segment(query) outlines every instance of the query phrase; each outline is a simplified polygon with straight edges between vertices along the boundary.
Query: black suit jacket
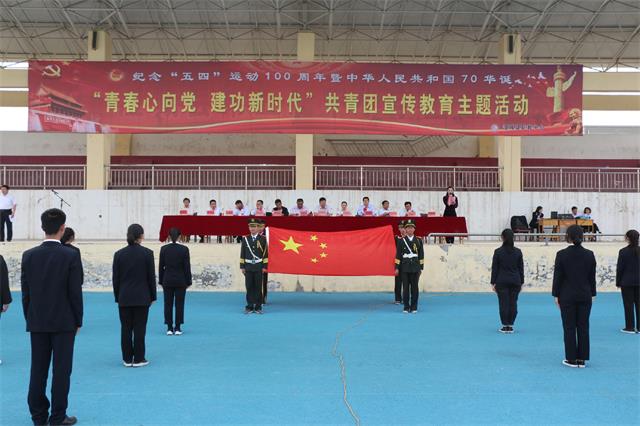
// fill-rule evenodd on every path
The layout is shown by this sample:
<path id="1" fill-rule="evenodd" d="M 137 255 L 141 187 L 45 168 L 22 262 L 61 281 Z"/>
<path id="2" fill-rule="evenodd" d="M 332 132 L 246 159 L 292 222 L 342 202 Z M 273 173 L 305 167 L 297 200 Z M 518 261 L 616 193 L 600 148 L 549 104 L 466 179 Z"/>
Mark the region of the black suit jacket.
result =
<path id="1" fill-rule="evenodd" d="M 40 245 L 23 253 L 21 268 L 21 284 L 23 309 L 28 332 L 47 332 L 51 333 L 76 331 L 77 328 L 82 326 L 83 314 L 82 279 L 82 270 L 79 254 L 58 242 L 46 241 Z"/>
<path id="2" fill-rule="evenodd" d="M 552 295 L 559 298 L 560 303 L 567 302 L 584 302 L 591 301 L 592 297 L 596 296 L 596 261 L 593 252 L 581 246 L 572 245 L 560 251 L 556 254 L 553 282 Z"/>
<path id="3" fill-rule="evenodd" d="M 113 288 L 115 297 L 115 301 L 120 307 L 149 306 L 151 302 L 156 300 L 156 287 L 155 276 L 154 255 L 151 250 L 138 244 L 131 244 L 116 252 L 114 256 L 113 267 Z"/>
<path id="4" fill-rule="evenodd" d="M 443 216 L 457 216 L 456 211 L 458 207 L 458 197 L 454 195 L 455 197 L 455 204 L 450 206 L 447 203 L 448 199 L 448 195 L 444 195 L 446 196 L 443 196 L 443 202 L 445 206 L 445 210 L 444 211 Z"/>
<path id="5" fill-rule="evenodd" d="M 616 286 L 620 287 L 625 286 L 640 286 L 640 258 L 637 248 L 627 246 L 619 251 L 619 254 L 617 262 L 616 281 Z"/>
<path id="6" fill-rule="evenodd" d="M 73 250 L 77 252 L 80 257 L 80 260 L 82 268 L 82 283 L 84 283 L 84 275 L 83 266 L 81 258 L 81 252 L 79 248 L 73 245 L 69 244 L 65 244 L 64 246 Z"/>
<path id="7" fill-rule="evenodd" d="M 0 305 L 10 304 L 12 301 L 12 297 L 10 291 L 9 284 L 8 269 L 4 259 L 0 254 Z"/>
<path id="8" fill-rule="evenodd" d="M 189 287 L 192 283 L 192 278 L 190 262 L 190 255 L 188 247 L 175 243 L 171 243 L 161 247 L 159 262 L 159 284 L 163 286 L 172 287 Z"/>
<path id="9" fill-rule="evenodd" d="M 515 247 L 509 248 L 502 246 L 494 251 L 492 264 L 491 283 L 496 285 L 519 286 L 524 283 L 524 269 L 523 256 L 521 250 Z"/>

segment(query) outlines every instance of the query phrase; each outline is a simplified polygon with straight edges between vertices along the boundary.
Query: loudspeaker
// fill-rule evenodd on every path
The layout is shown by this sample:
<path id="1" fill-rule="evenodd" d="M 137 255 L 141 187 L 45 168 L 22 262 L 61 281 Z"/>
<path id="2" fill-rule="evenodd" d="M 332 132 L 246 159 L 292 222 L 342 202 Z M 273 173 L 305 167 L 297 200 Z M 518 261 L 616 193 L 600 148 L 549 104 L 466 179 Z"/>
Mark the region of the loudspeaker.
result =
<path id="1" fill-rule="evenodd" d="M 514 35 L 508 35 L 508 52 L 509 54 L 513 54 L 514 52 L 515 44 Z"/>
<path id="2" fill-rule="evenodd" d="M 97 42 L 98 36 L 98 35 L 97 31 L 92 31 L 91 36 L 91 44 L 92 50 L 96 50 L 98 41 Z"/>

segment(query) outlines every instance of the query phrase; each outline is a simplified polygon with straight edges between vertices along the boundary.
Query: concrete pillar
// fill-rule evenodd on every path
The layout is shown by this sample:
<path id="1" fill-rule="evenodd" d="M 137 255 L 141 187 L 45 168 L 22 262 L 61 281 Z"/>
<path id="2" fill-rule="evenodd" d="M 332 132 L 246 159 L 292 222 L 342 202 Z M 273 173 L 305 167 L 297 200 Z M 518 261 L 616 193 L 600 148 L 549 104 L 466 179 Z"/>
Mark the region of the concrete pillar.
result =
<path id="1" fill-rule="evenodd" d="M 313 161 L 314 149 L 313 145 L 314 135 L 310 134 L 295 134 L 295 150 L 296 166 L 295 189 L 313 189 L 314 183 L 314 174 Z M 313 61 L 315 54 L 315 34 L 310 32 L 299 32 L 297 40 L 297 59 L 300 61 Z"/>
<path id="2" fill-rule="evenodd" d="M 499 166 L 501 169 L 501 191 L 507 191 L 514 192 L 521 191 L 521 148 L 522 146 L 521 137 L 511 136 L 498 136 L 496 140 L 498 159 Z M 521 64 L 521 39 L 519 34 L 503 34 L 500 39 L 499 44 L 499 63 L 504 64 Z"/>
<path id="3" fill-rule="evenodd" d="M 86 174 L 86 189 L 106 189 L 108 185 L 108 180 L 106 171 L 106 167 L 110 165 L 111 147 L 115 140 L 115 136 L 110 134 L 88 134 L 86 141 L 86 163 L 87 167 Z M 112 56 L 112 43 L 108 32 L 101 31 L 90 31 L 88 34 L 88 50 L 87 61 L 110 61 Z"/>

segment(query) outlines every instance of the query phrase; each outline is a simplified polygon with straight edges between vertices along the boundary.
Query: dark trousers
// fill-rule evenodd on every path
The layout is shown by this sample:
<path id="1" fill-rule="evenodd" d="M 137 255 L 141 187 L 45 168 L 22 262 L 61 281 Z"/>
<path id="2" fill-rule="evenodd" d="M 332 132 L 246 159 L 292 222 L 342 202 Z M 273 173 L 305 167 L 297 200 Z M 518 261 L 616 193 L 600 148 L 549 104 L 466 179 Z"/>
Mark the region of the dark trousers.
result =
<path id="1" fill-rule="evenodd" d="M 164 299 L 164 312 L 165 324 L 170 327 L 174 325 L 179 326 L 184 323 L 184 308 L 186 292 L 186 287 L 163 287 Z M 174 302 L 175 304 L 175 322 L 173 322 L 173 314 Z"/>
<path id="2" fill-rule="evenodd" d="M 72 371 L 72 365 L 75 336 L 76 332 L 48 333 L 31 332 L 31 370 L 28 397 L 29 408 L 34 424 L 47 424 L 48 417 L 51 424 L 61 424 L 65 417 L 68 404 L 68 395 L 70 387 L 70 378 Z M 53 359 L 51 394 L 51 414 L 49 418 L 49 412 L 50 403 L 46 395 L 46 389 L 50 364 Z"/>
<path id="3" fill-rule="evenodd" d="M 0 241 L 5 241 L 5 225 L 7 230 L 6 237 L 7 241 L 12 241 L 13 233 L 12 227 L 12 223 L 10 218 L 12 210 L 10 208 L 5 210 L 0 210 Z"/>
<path id="4" fill-rule="evenodd" d="M 565 359 L 570 361 L 575 360 L 588 360 L 590 355 L 589 334 L 589 320 L 592 303 L 591 301 L 585 302 L 564 302 L 560 301 L 560 307 L 564 333 Z"/>
<path id="5" fill-rule="evenodd" d="M 258 309 L 261 308 L 262 302 L 262 278 L 263 272 L 261 268 L 260 270 L 254 271 L 245 270 L 245 280 L 246 292 L 247 308 L 254 308 Z"/>
<path id="6" fill-rule="evenodd" d="M 268 273 L 264 271 L 263 275 L 262 284 L 262 303 L 265 304 L 267 299 L 268 287 Z"/>
<path id="7" fill-rule="evenodd" d="M 401 276 L 396 276 L 395 279 L 394 291 L 395 299 L 396 302 L 402 302 L 402 280 Z"/>
<path id="8" fill-rule="evenodd" d="M 419 283 L 420 272 L 401 272 L 401 276 L 403 293 L 403 299 L 404 309 L 409 310 L 417 310 L 418 305 L 419 289 L 418 283 Z"/>
<path id="9" fill-rule="evenodd" d="M 503 326 L 513 326 L 517 315 L 517 300 L 521 289 L 520 286 L 500 286 L 496 285 L 496 290 L 499 302 L 499 310 L 501 322 Z"/>
<path id="10" fill-rule="evenodd" d="M 121 340 L 122 360 L 128 363 L 145 361 L 145 339 L 149 308 L 148 306 L 136 306 L 134 307 L 119 307 L 119 313 L 121 324 Z"/>
<path id="11" fill-rule="evenodd" d="M 621 292 L 623 301 L 625 318 L 625 329 L 633 329 L 640 330 L 640 287 L 634 286 L 621 286 Z M 635 313 L 635 322 L 634 319 L 634 311 Z"/>

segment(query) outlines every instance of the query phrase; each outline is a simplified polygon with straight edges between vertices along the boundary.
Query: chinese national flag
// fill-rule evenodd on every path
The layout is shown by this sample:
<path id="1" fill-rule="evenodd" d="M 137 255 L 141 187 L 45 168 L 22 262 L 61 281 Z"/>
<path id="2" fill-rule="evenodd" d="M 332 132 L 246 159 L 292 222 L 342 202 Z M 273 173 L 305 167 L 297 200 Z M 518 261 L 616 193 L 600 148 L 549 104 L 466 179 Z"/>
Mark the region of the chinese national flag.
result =
<path id="1" fill-rule="evenodd" d="M 291 230 L 269 227 L 268 232 L 269 256 L 268 273 L 280 273 L 306 275 L 331 276 L 393 276 L 395 267 L 394 261 L 396 248 L 391 225 L 363 230 L 332 232 L 316 232 Z"/>

